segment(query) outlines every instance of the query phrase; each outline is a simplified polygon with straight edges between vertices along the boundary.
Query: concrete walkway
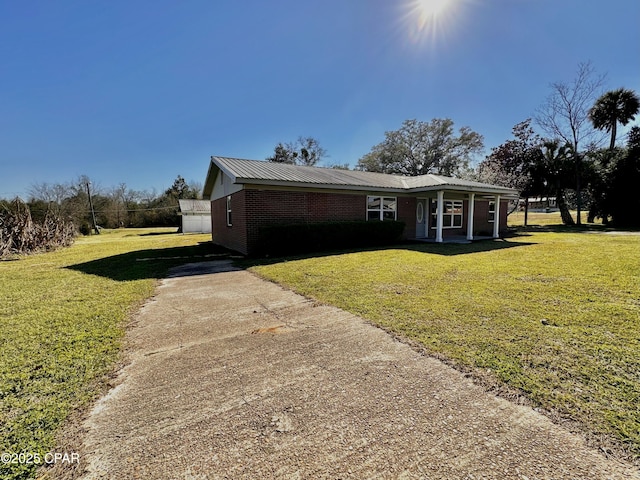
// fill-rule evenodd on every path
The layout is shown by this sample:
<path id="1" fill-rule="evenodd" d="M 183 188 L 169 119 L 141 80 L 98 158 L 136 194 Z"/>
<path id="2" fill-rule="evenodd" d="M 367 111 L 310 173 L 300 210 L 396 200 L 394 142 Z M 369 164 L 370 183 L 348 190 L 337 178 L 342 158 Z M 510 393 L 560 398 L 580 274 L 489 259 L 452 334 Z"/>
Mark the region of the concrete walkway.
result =
<path id="1" fill-rule="evenodd" d="M 98 402 L 85 423 L 83 465 L 86 479 L 364 478 L 445 479 L 619 479 L 640 478 L 636 469 L 607 459 L 585 445 L 583 441 L 532 410 L 489 395 L 458 372 L 431 358 L 425 357 L 357 317 L 335 308 L 318 304 L 220 261 L 182 267 L 162 283 L 155 297 L 142 308 L 128 334 L 131 362 L 121 373 L 118 386 Z"/>

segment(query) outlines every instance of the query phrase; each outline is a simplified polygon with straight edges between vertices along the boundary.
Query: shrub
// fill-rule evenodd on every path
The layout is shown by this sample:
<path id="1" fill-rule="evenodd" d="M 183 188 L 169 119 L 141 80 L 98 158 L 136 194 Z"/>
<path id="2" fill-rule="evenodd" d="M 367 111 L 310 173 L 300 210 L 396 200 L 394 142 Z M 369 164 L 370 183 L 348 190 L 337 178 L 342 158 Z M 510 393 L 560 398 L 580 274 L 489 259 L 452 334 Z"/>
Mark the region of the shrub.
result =
<path id="1" fill-rule="evenodd" d="M 72 223 L 64 220 L 52 210 L 46 212 L 43 219 L 39 222 L 33 222 L 28 206 L 18 198 L 9 203 L 3 202 L 0 206 L 0 258 L 7 257 L 12 255 L 52 249 L 61 246 L 69 246 L 73 241 L 76 233 Z"/>
<path id="2" fill-rule="evenodd" d="M 364 247 L 392 244 L 400 238 L 405 226 L 404 222 L 394 221 L 377 222 L 361 221 L 353 221 L 349 222 L 334 222 L 267 225 L 260 228 L 258 254 L 265 255 L 281 255 L 312 252 L 332 249 Z"/>

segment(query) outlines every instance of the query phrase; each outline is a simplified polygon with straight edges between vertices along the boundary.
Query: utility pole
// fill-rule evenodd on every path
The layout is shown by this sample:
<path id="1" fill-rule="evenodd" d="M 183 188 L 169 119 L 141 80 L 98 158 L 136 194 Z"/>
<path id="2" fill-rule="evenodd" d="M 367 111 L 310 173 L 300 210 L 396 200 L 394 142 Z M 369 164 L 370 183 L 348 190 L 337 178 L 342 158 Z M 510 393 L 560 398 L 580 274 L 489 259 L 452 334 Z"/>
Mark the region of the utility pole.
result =
<path id="1" fill-rule="evenodd" d="M 86 180 L 86 186 L 89 202 L 92 218 L 94 230 L 96 234 L 100 234 L 96 221 L 95 214 L 93 206 L 92 199 L 90 191 L 90 182 Z"/>

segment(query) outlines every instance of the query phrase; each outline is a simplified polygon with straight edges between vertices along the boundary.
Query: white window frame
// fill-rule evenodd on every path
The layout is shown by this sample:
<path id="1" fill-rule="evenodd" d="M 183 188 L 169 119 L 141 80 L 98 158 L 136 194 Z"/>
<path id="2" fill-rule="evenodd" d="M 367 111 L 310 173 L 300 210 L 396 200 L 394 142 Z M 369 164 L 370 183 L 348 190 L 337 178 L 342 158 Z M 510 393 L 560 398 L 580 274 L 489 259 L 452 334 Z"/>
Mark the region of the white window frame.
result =
<path id="1" fill-rule="evenodd" d="M 397 197 L 387 197 L 380 195 L 368 195 L 366 198 L 367 205 L 366 203 L 367 210 L 366 221 L 395 221 L 397 218 Z M 375 201 L 375 199 L 380 199 L 378 208 L 370 208 L 370 203 Z M 388 201 L 391 206 L 392 204 L 392 209 L 384 209 L 385 201 Z M 385 212 L 393 212 L 393 218 L 385 218 Z M 378 213 L 377 218 L 369 218 L 371 217 L 370 213 Z"/>
<path id="2" fill-rule="evenodd" d="M 494 223 L 495 221 L 495 212 L 496 202 L 492 200 L 493 201 L 489 201 L 488 212 L 488 222 L 490 223 Z"/>
<path id="3" fill-rule="evenodd" d="M 464 203 L 463 200 L 455 200 L 443 199 L 443 229 L 459 229 L 463 228 Z M 437 210 L 437 201 L 431 200 L 431 228 L 436 230 L 437 226 L 436 224 Z M 457 225 L 455 219 L 459 217 L 459 225 Z M 456 209 L 458 208 L 460 213 L 454 213 Z"/>
<path id="4" fill-rule="evenodd" d="M 231 199 L 231 195 L 230 195 L 226 197 L 226 212 L 227 226 L 231 227 L 232 225 L 232 216 Z"/>

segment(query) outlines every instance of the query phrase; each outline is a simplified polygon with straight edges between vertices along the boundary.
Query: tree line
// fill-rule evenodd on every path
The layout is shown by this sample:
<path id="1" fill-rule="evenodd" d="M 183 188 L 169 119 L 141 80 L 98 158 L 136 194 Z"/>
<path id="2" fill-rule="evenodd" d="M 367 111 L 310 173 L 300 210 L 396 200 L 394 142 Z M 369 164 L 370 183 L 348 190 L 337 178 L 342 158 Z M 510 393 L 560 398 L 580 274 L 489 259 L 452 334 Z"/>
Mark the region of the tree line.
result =
<path id="1" fill-rule="evenodd" d="M 192 199 L 201 198 L 201 184 L 194 182 L 188 183 L 179 174 L 171 186 L 160 193 L 154 191 L 138 191 L 128 188 L 125 182 L 109 189 L 97 188 L 88 176 L 83 175 L 74 181 L 63 183 L 49 183 L 45 182 L 33 184 L 28 191 L 29 197 L 26 203 L 34 222 L 41 223 L 49 213 L 54 213 L 61 218 L 72 222 L 80 233 L 89 234 L 94 228 L 94 223 L 103 228 L 138 227 L 177 227 L 181 224 L 178 212 L 178 199 Z M 5 207 L 12 203 L 4 200 Z"/>
<path id="2" fill-rule="evenodd" d="M 576 77 L 572 83 L 551 83 L 551 93 L 532 119 L 528 119 L 513 127 L 513 138 L 494 148 L 489 156 L 478 166 L 477 173 L 480 180 L 517 188 L 524 198 L 543 195 L 555 197 L 563 223 L 568 225 L 581 224 L 581 212 L 587 210 L 589 223 L 599 217 L 605 225 L 610 223 L 623 227 L 640 227 L 640 204 L 633 191 L 640 180 L 640 127 L 635 126 L 630 129 L 622 146 L 617 145 L 617 126 L 630 124 L 640 110 L 640 99 L 635 91 L 623 88 L 602 92 L 605 77 L 596 75 L 591 64 L 579 64 Z M 533 121 L 542 131 L 542 136 L 533 129 Z M 577 210 L 575 219 L 571 216 L 570 207 Z M 601 146 L 608 135 L 608 147 Z"/>

